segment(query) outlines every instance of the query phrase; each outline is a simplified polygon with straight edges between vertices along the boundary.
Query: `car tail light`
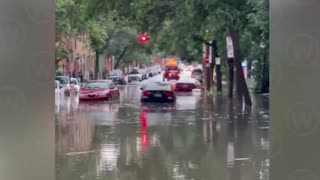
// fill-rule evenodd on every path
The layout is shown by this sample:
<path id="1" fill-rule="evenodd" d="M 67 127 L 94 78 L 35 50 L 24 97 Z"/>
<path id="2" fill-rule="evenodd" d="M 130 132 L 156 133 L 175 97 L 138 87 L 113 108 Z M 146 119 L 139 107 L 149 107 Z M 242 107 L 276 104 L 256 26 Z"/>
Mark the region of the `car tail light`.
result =
<path id="1" fill-rule="evenodd" d="M 144 98 L 145 97 L 147 97 L 151 95 L 151 92 L 145 91 L 143 93 Z"/>
<path id="2" fill-rule="evenodd" d="M 173 92 L 167 92 L 166 95 L 168 97 L 173 97 L 174 96 Z"/>

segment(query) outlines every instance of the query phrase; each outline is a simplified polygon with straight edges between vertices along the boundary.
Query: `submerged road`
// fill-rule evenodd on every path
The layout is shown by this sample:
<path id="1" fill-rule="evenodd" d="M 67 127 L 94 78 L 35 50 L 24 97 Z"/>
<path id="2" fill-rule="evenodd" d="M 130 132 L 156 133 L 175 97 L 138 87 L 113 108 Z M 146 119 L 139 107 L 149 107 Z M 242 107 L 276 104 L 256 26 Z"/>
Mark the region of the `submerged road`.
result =
<path id="1" fill-rule="evenodd" d="M 224 95 L 205 96 L 199 92 L 187 95 L 179 95 L 174 105 L 166 105 L 152 104 L 145 106 L 140 105 L 140 91 L 141 83 L 146 83 L 150 81 L 161 80 L 161 74 L 145 81 L 119 87 L 121 95 L 120 99 L 112 102 L 80 103 L 76 97 L 66 97 L 56 98 L 56 180 L 94 180 L 98 179 L 117 180 L 210 180 L 214 179 L 221 180 L 269 180 L 269 96 L 253 95 L 253 108 L 246 109 L 235 103 L 230 103 Z"/>

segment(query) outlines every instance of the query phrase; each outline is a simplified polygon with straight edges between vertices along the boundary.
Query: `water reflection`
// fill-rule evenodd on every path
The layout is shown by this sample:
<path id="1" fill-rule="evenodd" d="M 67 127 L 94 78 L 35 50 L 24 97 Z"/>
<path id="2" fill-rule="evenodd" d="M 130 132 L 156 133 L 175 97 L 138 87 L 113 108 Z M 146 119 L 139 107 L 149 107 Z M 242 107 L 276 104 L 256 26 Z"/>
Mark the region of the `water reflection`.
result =
<path id="1" fill-rule="evenodd" d="M 266 98 L 258 97 L 254 99 L 255 104 L 252 109 L 246 109 L 234 102 L 230 102 L 221 95 L 206 97 L 202 95 L 179 96 L 175 105 L 161 105 L 155 104 L 141 105 L 138 100 L 139 86 L 132 85 L 121 90 L 120 103 L 77 103 L 72 100 L 61 100 L 61 104 L 57 119 L 57 180 L 88 179 L 152 180 L 190 179 L 199 180 L 224 179 L 236 180 L 240 179 L 253 180 L 259 179 L 264 180 L 269 179 L 269 143 L 268 128 L 258 128 L 262 125 L 268 126 L 269 122 L 265 115 L 269 115 Z M 65 155 L 71 152 L 84 152 L 72 155 Z"/>

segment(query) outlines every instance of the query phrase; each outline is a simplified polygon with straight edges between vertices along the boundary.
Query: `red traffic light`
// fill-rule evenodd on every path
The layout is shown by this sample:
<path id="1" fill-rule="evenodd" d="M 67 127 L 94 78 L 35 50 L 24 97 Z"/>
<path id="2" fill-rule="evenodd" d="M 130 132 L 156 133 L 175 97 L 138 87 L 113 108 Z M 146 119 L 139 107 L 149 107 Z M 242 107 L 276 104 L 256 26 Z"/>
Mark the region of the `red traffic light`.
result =
<path id="1" fill-rule="evenodd" d="M 150 37 L 145 33 L 140 35 L 139 36 L 139 41 L 142 45 L 143 44 L 149 41 Z"/>

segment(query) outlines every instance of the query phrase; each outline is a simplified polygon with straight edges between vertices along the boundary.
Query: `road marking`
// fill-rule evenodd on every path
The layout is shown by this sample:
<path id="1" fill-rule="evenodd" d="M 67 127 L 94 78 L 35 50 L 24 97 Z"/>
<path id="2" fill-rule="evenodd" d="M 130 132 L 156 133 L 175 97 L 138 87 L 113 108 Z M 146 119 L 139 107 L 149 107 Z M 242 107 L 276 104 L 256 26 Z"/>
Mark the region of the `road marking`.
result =
<path id="1" fill-rule="evenodd" d="M 242 161 L 249 160 L 251 158 L 235 158 L 236 161 Z"/>
<path id="2" fill-rule="evenodd" d="M 86 154 L 95 152 L 95 150 L 91 150 L 93 151 L 89 151 L 75 152 L 71 152 L 64 154 L 68 156 L 79 155 Z"/>

